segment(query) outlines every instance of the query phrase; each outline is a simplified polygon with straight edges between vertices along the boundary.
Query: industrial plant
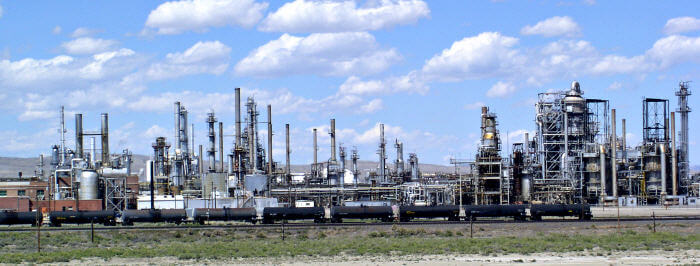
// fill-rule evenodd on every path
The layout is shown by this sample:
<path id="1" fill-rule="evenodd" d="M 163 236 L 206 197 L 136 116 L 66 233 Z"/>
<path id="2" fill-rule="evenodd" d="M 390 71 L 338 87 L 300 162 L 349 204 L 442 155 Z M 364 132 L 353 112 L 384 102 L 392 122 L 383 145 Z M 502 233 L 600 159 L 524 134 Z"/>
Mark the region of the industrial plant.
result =
<path id="1" fill-rule="evenodd" d="M 504 148 L 499 128 L 498 115 L 485 106 L 481 108 L 480 141 L 474 158 L 452 158 L 449 163 L 466 170 L 449 173 L 421 173 L 418 154 L 409 153 L 406 159 L 401 139 L 386 140 L 382 123 L 377 141 L 377 167 L 371 171 L 359 171 L 359 152 L 336 143 L 336 119 L 330 119 L 329 133 L 313 129 L 313 161 L 304 172 L 291 172 L 290 124 L 285 124 L 285 159 L 273 158 L 273 106 L 267 105 L 263 118 L 254 97 L 247 98 L 242 105 L 240 88 L 235 92 L 235 132 L 224 132 L 224 123 L 211 111 L 202 122 L 189 119 L 187 107 L 180 102 L 173 102 L 173 135 L 153 138 L 151 155 L 141 179 L 132 169 L 132 152 L 125 150 L 117 154 L 110 150 L 109 114 L 101 114 L 101 128 L 93 131 L 83 129 L 83 114 L 75 114 L 75 143 L 65 143 L 66 123 L 62 108 L 60 142 L 51 147 L 51 158 L 40 156 L 35 176 L 0 183 L 0 190 L 5 191 L 2 208 L 13 212 L 4 212 L 4 223 L 31 223 L 36 211 L 43 212 L 54 225 L 79 221 L 81 216 L 100 217 L 105 224 L 162 221 L 177 222 L 215 220 L 235 220 L 270 223 L 280 220 L 311 219 L 317 222 L 340 222 L 343 218 L 374 219 L 385 221 L 407 221 L 411 219 L 440 217 L 456 220 L 480 217 L 505 217 L 538 219 L 548 214 L 591 219 L 589 206 L 699 205 L 700 178 L 691 174 L 689 166 L 689 82 L 680 82 L 676 91 L 677 105 L 673 108 L 669 99 L 644 98 L 641 102 L 641 117 L 619 119 L 609 100 L 584 97 L 584 87 L 575 80 L 567 90 L 539 93 L 535 104 L 534 135 L 525 134 L 523 140 Z M 627 141 L 626 120 L 642 118 L 642 144 L 632 147 Z M 194 126 L 204 122 L 208 130 L 208 146 L 194 146 Z M 318 134 L 330 134 L 330 154 L 318 154 Z M 224 149 L 224 133 L 235 136 L 230 150 Z M 44 172 L 46 158 L 51 170 Z M 259 134 L 261 126 L 266 128 L 266 135 Z M 677 129 L 676 117 L 681 120 Z"/>

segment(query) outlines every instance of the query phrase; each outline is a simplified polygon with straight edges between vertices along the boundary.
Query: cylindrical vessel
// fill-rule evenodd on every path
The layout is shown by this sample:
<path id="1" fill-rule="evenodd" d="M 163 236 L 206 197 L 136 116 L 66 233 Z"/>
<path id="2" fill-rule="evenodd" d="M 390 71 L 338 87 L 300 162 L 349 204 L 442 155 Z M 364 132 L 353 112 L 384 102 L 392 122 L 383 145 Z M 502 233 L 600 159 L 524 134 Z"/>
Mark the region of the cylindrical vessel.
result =
<path id="1" fill-rule="evenodd" d="M 91 200 L 98 199 L 98 175 L 95 171 L 91 170 L 83 170 L 80 176 L 80 181 L 79 200 Z"/>

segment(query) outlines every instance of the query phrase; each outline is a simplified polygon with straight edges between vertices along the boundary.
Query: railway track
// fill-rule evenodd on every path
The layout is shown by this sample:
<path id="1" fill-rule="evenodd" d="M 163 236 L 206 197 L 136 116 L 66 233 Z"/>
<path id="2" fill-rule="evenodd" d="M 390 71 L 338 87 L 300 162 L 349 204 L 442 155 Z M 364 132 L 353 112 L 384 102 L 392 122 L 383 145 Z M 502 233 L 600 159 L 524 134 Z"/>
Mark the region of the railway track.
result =
<path id="1" fill-rule="evenodd" d="M 305 222 L 280 224 L 236 224 L 180 225 L 146 226 L 99 226 L 94 228 L 95 231 L 153 231 L 176 230 L 192 230 L 215 229 L 239 230 L 252 229 L 280 229 L 283 227 L 287 229 L 312 228 L 351 227 L 373 227 L 395 225 L 441 225 L 470 224 L 470 221 L 438 221 L 434 220 L 430 221 L 394 222 L 355 222 L 333 223 L 303 223 Z M 602 219 L 583 220 L 573 219 L 547 219 L 539 221 L 519 221 L 496 219 L 488 219 L 473 221 L 474 224 L 508 224 L 531 223 L 586 223 L 617 222 L 618 218 L 604 218 Z M 76 231 L 89 231 L 94 230 L 89 227 L 70 226 L 62 227 L 51 227 L 43 226 L 41 230 L 47 232 Z M 700 221 L 700 216 L 694 217 L 657 217 L 656 222 L 685 221 Z M 5 228 L 0 228 L 0 232 L 36 232 L 36 227 L 27 227 L 13 228 L 9 226 Z M 619 222 L 638 222 L 645 221 L 652 222 L 653 218 L 621 218 Z"/>

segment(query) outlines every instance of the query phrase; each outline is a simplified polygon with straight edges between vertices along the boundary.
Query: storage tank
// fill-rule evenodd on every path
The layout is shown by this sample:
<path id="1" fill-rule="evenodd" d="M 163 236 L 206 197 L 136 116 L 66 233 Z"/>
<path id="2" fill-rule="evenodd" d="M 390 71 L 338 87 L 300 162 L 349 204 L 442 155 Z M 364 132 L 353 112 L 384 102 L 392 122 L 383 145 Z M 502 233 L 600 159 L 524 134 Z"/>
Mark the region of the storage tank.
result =
<path id="1" fill-rule="evenodd" d="M 98 199 L 98 175 L 95 171 L 91 170 L 83 170 L 80 176 L 80 183 L 79 200 L 89 200 Z"/>

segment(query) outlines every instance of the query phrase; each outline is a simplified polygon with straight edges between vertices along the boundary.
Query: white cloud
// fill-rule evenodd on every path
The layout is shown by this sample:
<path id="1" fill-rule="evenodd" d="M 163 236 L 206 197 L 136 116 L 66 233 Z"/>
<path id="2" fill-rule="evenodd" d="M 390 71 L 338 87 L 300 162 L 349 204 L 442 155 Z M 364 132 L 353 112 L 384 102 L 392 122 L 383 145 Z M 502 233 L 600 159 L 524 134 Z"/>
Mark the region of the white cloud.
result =
<path id="1" fill-rule="evenodd" d="M 304 37 L 298 37 L 286 34 L 257 48 L 235 65 L 235 71 L 237 75 L 262 77 L 309 74 L 315 74 L 331 76 L 361 75 L 382 72 L 392 64 L 399 61 L 401 57 L 395 49 L 381 49 L 373 36 L 365 32 L 350 32 L 346 33 L 317 33 Z"/>
<path id="2" fill-rule="evenodd" d="M 142 135 L 148 139 L 154 139 L 158 137 L 165 136 L 169 136 L 169 131 L 162 127 L 158 125 L 153 125 L 145 131 Z"/>
<path id="3" fill-rule="evenodd" d="M 372 100 L 366 104 L 360 107 L 360 113 L 372 113 L 382 109 L 383 107 L 383 101 L 380 99 L 374 99 Z"/>
<path id="4" fill-rule="evenodd" d="M 461 81 L 467 79 L 475 79 L 484 78 L 508 74 L 523 63 L 526 58 L 521 55 L 518 50 L 512 48 L 518 43 L 518 39 L 512 37 L 504 36 L 496 32 L 485 32 L 473 37 L 468 37 L 453 43 L 451 47 L 442 51 L 442 53 L 434 56 L 426 62 L 422 69 L 423 73 L 431 80 L 450 81 Z"/>
<path id="5" fill-rule="evenodd" d="M 655 42 L 652 48 L 647 51 L 646 56 L 652 61 L 658 63 L 660 68 L 667 68 L 674 65 L 686 62 L 700 62 L 700 37 L 689 37 L 676 35 L 672 35 L 661 39 Z"/>
<path id="6" fill-rule="evenodd" d="M 154 10 L 150 12 L 146 22 L 146 27 L 153 29 L 157 29 L 157 34 L 179 34 L 188 31 L 202 32 L 206 31 L 211 27 L 234 26 L 240 26 L 248 28 L 253 26 L 263 17 L 263 13 L 268 7 L 268 3 L 258 3 L 253 0 L 185 0 L 181 1 L 176 1 L 166 2 L 160 5 Z"/>
<path id="7" fill-rule="evenodd" d="M 690 32 L 700 30 L 700 19 L 693 17 L 678 17 L 670 19 L 666 22 L 664 27 L 663 32 L 668 35 L 678 34 L 686 32 Z"/>
<path id="8" fill-rule="evenodd" d="M 111 50 L 119 43 L 113 40 L 107 40 L 103 39 L 86 37 L 82 37 L 68 42 L 64 42 L 61 46 L 65 49 L 67 53 L 72 54 L 93 54 Z"/>
<path id="9" fill-rule="evenodd" d="M 59 26 L 55 26 L 52 31 L 52 34 L 57 35 L 61 33 L 62 32 L 62 28 Z"/>
<path id="10" fill-rule="evenodd" d="M 85 27 L 79 27 L 72 32 L 71 35 L 72 38 L 78 38 L 95 34 L 101 32 L 101 30 L 87 28 Z"/>
<path id="11" fill-rule="evenodd" d="M 365 6 L 357 7 L 356 1 L 315 1 L 297 0 L 285 4 L 276 11 L 269 14 L 261 24 L 259 28 L 264 31 L 296 33 L 303 32 L 347 32 L 377 30 L 402 25 L 415 23 L 421 18 L 430 16 L 430 10 L 425 2 L 418 0 L 397 0 L 367 1 Z"/>
<path id="12" fill-rule="evenodd" d="M 401 93 L 412 93 L 425 94 L 429 89 L 425 83 L 421 79 L 415 71 L 413 71 L 407 75 L 398 77 L 391 77 L 381 80 L 374 80 L 362 81 L 359 77 L 353 76 L 350 77 L 340 86 L 339 93 L 343 94 L 366 95 L 375 95 Z"/>
<path id="13" fill-rule="evenodd" d="M 479 109 L 484 106 L 486 106 L 486 104 L 482 102 L 473 102 L 475 103 L 466 104 L 464 107 L 465 110 L 474 110 Z"/>
<path id="14" fill-rule="evenodd" d="M 565 16 L 555 16 L 539 22 L 533 26 L 527 25 L 521 29 L 521 35 L 542 35 L 546 37 L 563 36 L 570 37 L 574 37 L 579 35 L 581 31 L 579 26 L 571 17 Z"/>
<path id="15" fill-rule="evenodd" d="M 486 96 L 489 97 L 505 97 L 509 96 L 516 91 L 516 87 L 512 84 L 513 83 L 500 81 L 495 84 L 487 91 Z"/>
<path id="16" fill-rule="evenodd" d="M 162 62 L 152 64 L 145 74 L 151 79 L 157 80 L 182 76 L 206 73 L 218 75 L 224 73 L 228 67 L 228 63 L 230 56 L 231 48 L 218 41 L 200 42 L 195 44 L 182 53 L 170 53 L 166 55 L 166 59 Z"/>
<path id="17" fill-rule="evenodd" d="M 621 89 L 623 85 L 622 84 L 622 83 L 616 81 L 614 82 L 606 88 L 606 90 L 613 91 L 615 91 Z"/>

